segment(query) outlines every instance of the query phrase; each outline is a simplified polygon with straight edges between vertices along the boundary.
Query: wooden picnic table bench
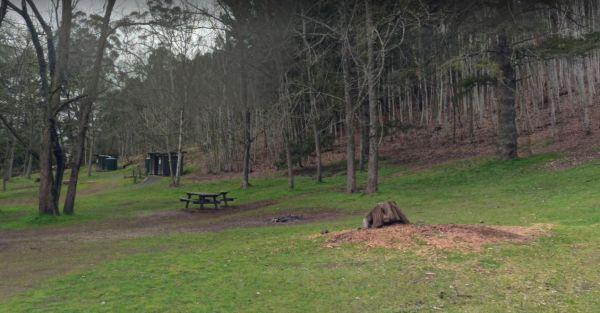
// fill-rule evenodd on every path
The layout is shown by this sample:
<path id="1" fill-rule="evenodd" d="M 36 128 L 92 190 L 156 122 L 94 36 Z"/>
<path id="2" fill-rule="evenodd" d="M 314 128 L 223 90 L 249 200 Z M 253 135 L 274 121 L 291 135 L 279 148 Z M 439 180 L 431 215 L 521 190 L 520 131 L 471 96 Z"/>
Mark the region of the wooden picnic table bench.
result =
<path id="1" fill-rule="evenodd" d="M 236 200 L 226 195 L 230 192 L 211 193 L 191 192 L 186 192 L 187 196 L 186 198 L 182 198 L 179 200 L 186 203 L 186 208 L 188 208 L 190 202 L 194 204 L 199 204 L 200 209 L 204 209 L 204 204 L 210 204 L 214 205 L 215 209 L 219 209 L 219 205 L 222 201 L 227 208 L 228 202 Z"/>

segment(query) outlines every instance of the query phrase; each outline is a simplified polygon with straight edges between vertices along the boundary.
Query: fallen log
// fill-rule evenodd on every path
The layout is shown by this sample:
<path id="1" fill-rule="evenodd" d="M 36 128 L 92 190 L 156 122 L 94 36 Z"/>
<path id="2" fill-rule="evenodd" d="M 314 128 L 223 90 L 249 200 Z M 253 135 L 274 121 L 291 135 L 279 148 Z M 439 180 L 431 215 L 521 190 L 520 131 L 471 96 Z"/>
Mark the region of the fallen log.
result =
<path id="1" fill-rule="evenodd" d="M 378 228 L 389 225 L 396 224 L 409 224 L 411 223 L 395 202 L 391 201 L 387 201 L 389 202 L 378 203 L 366 216 L 363 220 L 363 228 Z"/>

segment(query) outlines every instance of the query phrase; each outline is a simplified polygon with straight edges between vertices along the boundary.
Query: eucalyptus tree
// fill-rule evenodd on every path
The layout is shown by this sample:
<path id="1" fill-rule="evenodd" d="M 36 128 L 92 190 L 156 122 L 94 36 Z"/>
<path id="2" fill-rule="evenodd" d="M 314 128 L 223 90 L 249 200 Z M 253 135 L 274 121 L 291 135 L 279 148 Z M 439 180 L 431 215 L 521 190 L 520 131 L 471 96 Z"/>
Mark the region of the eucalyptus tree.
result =
<path id="1" fill-rule="evenodd" d="M 59 215 L 59 200 L 65 166 L 65 160 L 64 151 L 60 141 L 56 115 L 67 105 L 61 99 L 63 89 L 65 69 L 68 61 L 70 46 L 70 32 L 72 20 L 72 4 L 70 0 L 64 0 L 60 2 L 60 10 L 61 14 L 60 25 L 56 39 L 54 30 L 40 12 L 35 3 L 31 0 L 23 1 L 19 7 L 8 0 L 3 0 L 1 7 L 5 7 L 17 13 L 24 20 L 37 56 L 40 84 L 39 93 L 42 100 L 43 123 L 39 156 L 40 164 L 39 213 L 44 214 Z M 46 49 L 42 46 L 42 42 L 36 26 L 30 15 L 29 10 L 33 12 L 36 21 L 45 37 Z M 56 171 L 52 170 L 55 161 Z"/>
<path id="2" fill-rule="evenodd" d="M 66 214 L 73 214 L 75 207 L 75 200 L 80 169 L 84 162 L 85 156 L 85 144 L 94 103 L 98 100 L 99 93 L 100 81 L 103 71 L 103 64 L 108 38 L 112 31 L 110 23 L 112 13 L 116 0 L 107 0 L 104 16 L 102 18 L 99 26 L 100 34 L 97 40 L 95 54 L 93 64 L 85 80 L 83 92 L 86 96 L 79 108 L 78 132 L 74 143 L 73 156 L 73 161 L 71 165 L 71 170 L 67 194 L 65 200 L 63 211 Z"/>

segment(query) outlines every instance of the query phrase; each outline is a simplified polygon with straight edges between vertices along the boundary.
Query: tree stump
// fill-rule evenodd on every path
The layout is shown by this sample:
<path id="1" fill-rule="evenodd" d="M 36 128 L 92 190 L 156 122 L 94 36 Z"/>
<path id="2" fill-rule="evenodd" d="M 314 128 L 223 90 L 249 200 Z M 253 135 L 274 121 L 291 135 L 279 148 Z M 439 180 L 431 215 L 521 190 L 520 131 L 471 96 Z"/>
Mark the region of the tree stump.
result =
<path id="1" fill-rule="evenodd" d="M 392 201 L 382 203 L 378 203 L 366 216 L 363 220 L 363 228 L 378 228 L 389 225 L 396 224 L 410 224 L 408 219 L 401 210 L 396 203 Z"/>

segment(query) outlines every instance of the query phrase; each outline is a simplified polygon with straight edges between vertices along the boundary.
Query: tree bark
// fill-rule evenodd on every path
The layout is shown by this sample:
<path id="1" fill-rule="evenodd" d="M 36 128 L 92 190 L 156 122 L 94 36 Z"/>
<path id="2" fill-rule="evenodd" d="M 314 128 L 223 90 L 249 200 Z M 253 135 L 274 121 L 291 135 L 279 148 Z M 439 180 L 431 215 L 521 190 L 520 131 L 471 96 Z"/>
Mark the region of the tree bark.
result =
<path id="1" fill-rule="evenodd" d="M 377 193 L 378 189 L 378 143 L 377 136 L 378 122 L 377 101 L 374 62 L 374 28 L 371 13 L 371 0 L 365 0 L 365 11 L 367 35 L 367 65 L 366 69 L 369 107 L 369 145 L 368 168 L 368 179 L 366 191 L 367 194 Z"/>
<path id="2" fill-rule="evenodd" d="M 287 75 L 284 75 L 284 79 L 281 82 L 283 90 L 282 100 L 285 104 L 284 121 L 284 139 L 286 158 L 288 177 L 288 186 L 291 191 L 295 188 L 295 181 L 293 167 L 294 166 L 293 162 L 291 145 L 292 138 L 291 134 L 292 126 L 292 115 L 293 105 L 292 105 L 288 87 Z"/>
<path id="3" fill-rule="evenodd" d="M 316 175 L 315 179 L 319 183 L 323 181 L 322 166 L 322 159 L 320 143 L 320 135 L 318 127 L 318 112 L 315 112 L 313 118 L 314 120 L 312 124 L 313 132 L 313 136 L 315 144 L 316 169 Z"/>
<path id="4" fill-rule="evenodd" d="M 496 62 L 500 70 L 496 87 L 498 106 L 498 119 L 499 123 L 498 136 L 498 157 L 501 159 L 514 159 L 518 157 L 517 149 L 518 147 L 517 141 L 518 137 L 516 122 L 515 96 L 516 86 L 516 78 L 514 69 L 511 62 L 512 50 L 510 42 L 507 33 L 501 32 L 498 36 L 495 57 L 496 55 Z"/>
<path id="5" fill-rule="evenodd" d="M 350 67 L 349 46 L 347 33 L 347 29 L 342 37 L 341 51 L 342 59 L 342 66 L 344 86 L 345 113 L 347 141 L 346 148 L 347 170 L 347 174 L 346 193 L 355 193 L 356 188 L 355 150 L 354 125 L 354 106 L 352 96 L 352 85 L 350 75 Z M 345 11 L 341 13 L 345 20 Z"/>
<path id="6" fill-rule="evenodd" d="M 110 31 L 109 23 L 113 8 L 116 0 L 108 0 L 105 14 L 103 18 L 102 29 L 98 44 L 90 81 L 87 89 L 88 96 L 84 101 L 80 112 L 79 131 L 76 140 L 74 158 L 72 164 L 69 184 L 63 210 L 63 214 L 74 214 L 74 209 L 79 173 L 85 157 L 85 140 L 88 130 L 90 117 L 93 109 L 93 103 L 97 100 L 98 94 L 99 82 L 102 71 L 102 61 L 104 57 L 104 53 Z M 62 184 L 62 178 L 60 183 Z"/>
<path id="7" fill-rule="evenodd" d="M 8 147 L 4 163 L 4 169 L 2 181 L 2 190 L 6 192 L 8 180 L 9 181 L 11 179 L 12 175 L 12 170 L 14 159 L 14 155 L 15 141 L 14 137 L 10 136 L 9 135 Z"/>
<path id="8" fill-rule="evenodd" d="M 175 179 L 175 187 L 181 186 L 180 185 L 181 177 L 181 173 L 183 157 L 183 132 L 184 116 L 184 112 L 183 105 L 180 111 L 179 130 L 178 139 L 177 162 L 176 166 L 177 166 L 176 170 Z"/>
<path id="9" fill-rule="evenodd" d="M 250 183 L 249 178 L 250 174 L 251 148 L 252 141 L 251 134 L 251 112 L 249 107 L 248 88 L 248 76 L 247 69 L 244 63 L 244 57 L 239 61 L 242 63 L 241 68 L 242 99 L 244 110 L 243 116 L 244 122 L 244 143 L 243 166 L 243 177 L 242 188 L 246 189 L 250 187 Z"/>
<path id="10" fill-rule="evenodd" d="M 302 21 L 303 40 L 306 50 L 306 59 L 305 64 L 306 68 L 306 72 L 309 88 L 309 100 L 310 104 L 312 129 L 315 147 L 316 165 L 316 182 L 322 182 L 322 160 L 320 142 L 319 119 L 319 114 L 317 106 L 317 101 L 314 90 L 314 86 L 312 68 L 313 64 L 312 49 L 307 37 L 306 21 L 304 18 Z"/>
<path id="11" fill-rule="evenodd" d="M 369 152 L 369 146 L 370 142 L 369 137 L 369 133 L 370 129 L 369 124 L 369 105 L 366 101 L 360 105 L 360 110 L 359 114 L 360 120 L 360 135 L 359 148 L 360 152 L 359 159 L 359 170 L 363 173 L 366 169 Z"/>
<path id="12" fill-rule="evenodd" d="M 94 141 L 95 139 L 93 127 L 93 121 L 91 126 L 90 124 L 90 133 L 88 146 L 89 152 L 88 150 L 89 157 L 87 165 L 87 176 L 90 177 L 92 176 L 92 166 L 94 158 L 93 151 L 94 153 Z"/>
<path id="13" fill-rule="evenodd" d="M 286 158 L 288 177 L 288 186 L 290 190 L 293 190 L 295 187 L 294 175 L 293 170 L 293 162 L 291 150 L 291 139 L 289 133 L 290 132 L 286 130 L 285 139 Z"/>
<path id="14" fill-rule="evenodd" d="M 244 149 L 243 172 L 243 181 L 242 188 L 246 189 L 250 187 L 249 177 L 250 175 L 251 142 L 252 144 L 251 131 L 251 113 L 249 109 L 250 108 L 246 108 L 244 114 Z"/>

